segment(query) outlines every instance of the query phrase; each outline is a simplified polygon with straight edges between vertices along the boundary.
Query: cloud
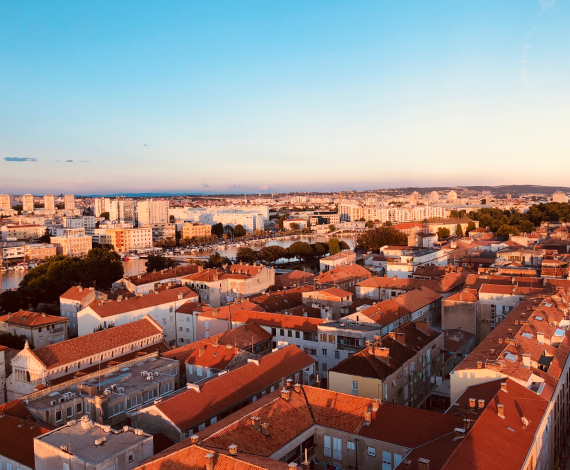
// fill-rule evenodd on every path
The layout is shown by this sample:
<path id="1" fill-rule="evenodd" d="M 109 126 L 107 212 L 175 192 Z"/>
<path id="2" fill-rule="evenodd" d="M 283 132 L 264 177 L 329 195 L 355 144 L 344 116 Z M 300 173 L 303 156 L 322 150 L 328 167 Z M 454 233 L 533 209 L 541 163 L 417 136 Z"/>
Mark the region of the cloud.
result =
<path id="1" fill-rule="evenodd" d="M 209 185 L 205 183 L 203 183 L 202 186 L 204 188 L 209 188 Z"/>
<path id="2" fill-rule="evenodd" d="M 269 185 L 264 185 L 260 187 L 261 188 L 259 189 L 264 191 L 269 190 Z"/>
<path id="3" fill-rule="evenodd" d="M 16 162 L 35 162 L 38 160 L 35 158 L 31 158 L 13 157 L 5 157 L 4 159 L 5 161 Z"/>
<path id="4" fill-rule="evenodd" d="M 89 161 L 82 160 L 79 162 L 87 163 L 91 161 Z"/>
<path id="5" fill-rule="evenodd" d="M 523 55 L 521 61 L 521 76 L 523 80 L 527 86 L 529 88 L 530 84 L 528 77 L 527 68 L 526 66 L 528 61 L 527 60 L 527 53 L 531 46 L 528 42 L 523 45 Z"/>
<path id="6" fill-rule="evenodd" d="M 69 163 L 73 163 L 73 160 L 67 160 L 64 162 Z"/>
<path id="7" fill-rule="evenodd" d="M 227 185 L 226 187 L 232 189 L 238 188 L 241 186 L 238 184 L 229 184 L 231 185 Z"/>
<path id="8" fill-rule="evenodd" d="M 540 0 L 540 5 L 542 9 L 542 10 L 546 10 L 554 6 L 556 1 L 557 0 Z"/>

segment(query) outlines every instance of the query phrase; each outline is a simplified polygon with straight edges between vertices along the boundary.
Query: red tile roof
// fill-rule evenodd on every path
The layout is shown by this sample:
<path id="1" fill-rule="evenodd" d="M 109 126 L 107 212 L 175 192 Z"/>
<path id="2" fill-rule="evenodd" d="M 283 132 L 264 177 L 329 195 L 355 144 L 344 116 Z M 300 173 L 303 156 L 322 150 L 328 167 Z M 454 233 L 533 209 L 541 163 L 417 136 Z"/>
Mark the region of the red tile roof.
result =
<path id="1" fill-rule="evenodd" d="M 272 327 L 306 331 L 317 331 L 320 324 L 324 323 L 324 320 L 320 318 L 302 317 L 294 315 L 276 314 L 263 312 L 239 311 L 232 316 L 232 321 L 236 323 L 242 323 L 251 322 L 260 325 L 268 326 Z"/>
<path id="2" fill-rule="evenodd" d="M 258 364 L 250 363 L 234 369 L 223 375 L 211 379 L 202 384 L 199 392 L 192 389 L 183 390 L 153 406 L 157 408 L 166 418 L 170 420 L 182 431 L 196 426 L 206 419 L 263 390 L 278 382 L 284 377 L 306 368 L 313 364 L 314 360 L 294 345 L 290 345 L 271 354 L 261 357 Z"/>
<path id="3" fill-rule="evenodd" d="M 158 282 L 167 279 L 185 276 L 196 273 L 201 269 L 198 265 L 188 264 L 188 265 L 177 267 L 169 270 L 156 272 L 147 273 L 140 276 L 135 276 L 127 277 L 126 279 L 136 286 L 142 285 L 144 284 Z"/>
<path id="4" fill-rule="evenodd" d="M 334 287 L 323 289 L 312 291 L 312 293 L 316 293 L 319 297 L 324 297 L 328 300 L 337 300 L 335 301 L 341 300 L 346 297 L 352 298 L 353 293 Z M 311 294 L 308 291 L 307 294 Z"/>
<path id="5" fill-rule="evenodd" d="M 23 402 L 19 399 L 16 399 L 9 402 L 0 405 L 0 414 L 6 414 L 15 417 L 23 419 L 36 420 L 33 416 L 29 411 Z"/>
<path id="6" fill-rule="evenodd" d="M 152 293 L 137 297 L 133 297 L 122 301 L 111 301 L 103 302 L 96 300 L 88 305 L 100 318 L 104 318 L 164 304 L 178 301 L 181 303 L 189 301 L 197 301 L 200 297 L 188 287 L 184 286 L 176 288 L 165 290 L 158 293 Z M 179 294 L 182 294 L 182 299 L 178 299 Z"/>
<path id="7" fill-rule="evenodd" d="M 359 265 L 353 264 L 351 265 L 338 266 L 326 272 L 320 273 L 314 280 L 316 284 L 326 284 L 344 282 L 356 278 L 366 278 L 372 276 L 371 272 Z"/>
<path id="8" fill-rule="evenodd" d="M 81 301 L 95 290 L 92 288 L 84 288 L 80 286 L 73 286 L 60 296 L 60 299 L 63 299 L 77 301 Z"/>
<path id="9" fill-rule="evenodd" d="M 275 276 L 275 285 L 280 288 L 286 288 L 294 286 L 299 284 L 310 283 L 315 277 L 314 275 L 301 271 L 296 270 L 289 273 L 281 274 Z"/>
<path id="10" fill-rule="evenodd" d="M 229 345 L 225 346 L 217 344 L 207 344 L 201 346 L 193 351 L 187 358 L 185 362 L 188 364 L 219 370 L 224 370 L 236 356 L 240 350 Z"/>
<path id="11" fill-rule="evenodd" d="M 48 315 L 44 313 L 34 312 L 19 310 L 19 311 L 0 317 L 0 322 L 3 322 L 20 326 L 29 327 L 38 327 L 55 323 L 67 323 L 68 319 L 58 316 Z"/>
<path id="12" fill-rule="evenodd" d="M 369 318 L 378 324 L 384 326 L 389 324 L 410 313 L 410 311 L 405 308 L 400 304 L 390 299 L 388 299 L 356 312 L 358 316 L 362 315 Z"/>
<path id="13" fill-rule="evenodd" d="M 35 421 L 25 420 L 6 414 L 0 416 L 0 456 L 13 460 L 32 469 L 35 468 L 34 438 L 50 431 L 54 428 L 47 424 Z"/>
<path id="14" fill-rule="evenodd" d="M 444 302 L 452 301 L 455 302 L 471 302 L 469 303 L 477 302 L 479 299 L 478 295 L 478 291 L 475 289 L 464 288 L 462 291 L 452 295 L 444 299 Z"/>
<path id="15" fill-rule="evenodd" d="M 419 289 L 413 290 L 395 298 L 392 300 L 411 312 L 414 312 L 438 300 L 442 299 L 441 295 L 426 287 L 422 287 Z"/>
<path id="16" fill-rule="evenodd" d="M 152 337 L 158 335 L 162 335 L 162 328 L 153 320 L 147 316 L 142 319 L 125 325 L 118 326 L 83 336 L 33 350 L 32 353 L 49 369 L 79 361 L 79 360 L 133 343 L 139 341 L 143 342 Z"/>

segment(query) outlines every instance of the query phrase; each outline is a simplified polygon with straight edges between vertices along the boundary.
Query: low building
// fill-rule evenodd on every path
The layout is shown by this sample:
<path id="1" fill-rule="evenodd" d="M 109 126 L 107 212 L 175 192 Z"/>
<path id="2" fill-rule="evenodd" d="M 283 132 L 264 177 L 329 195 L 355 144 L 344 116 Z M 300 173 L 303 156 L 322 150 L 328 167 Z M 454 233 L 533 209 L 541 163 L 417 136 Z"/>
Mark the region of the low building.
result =
<path id="1" fill-rule="evenodd" d="M 66 256 L 79 257 L 85 257 L 92 248 L 92 237 L 88 235 L 78 233 L 76 234 L 69 234 L 62 236 L 51 237 L 50 240 L 51 244 L 55 245 L 57 254 L 62 254 Z"/>
<path id="2" fill-rule="evenodd" d="M 302 292 L 302 296 L 303 304 L 312 307 L 318 308 L 322 306 L 329 307 L 331 310 L 333 320 L 338 320 L 349 313 L 349 308 L 352 301 L 353 293 L 337 288 L 333 288 Z"/>
<path id="3" fill-rule="evenodd" d="M 24 224 L 20 225 L 9 224 L 1 226 L 2 240 L 14 239 L 23 240 L 34 240 L 40 238 L 45 232 L 46 227 L 42 225 L 28 225 Z"/>
<path id="4" fill-rule="evenodd" d="M 43 313 L 19 310 L 19 311 L 0 317 L 0 333 L 6 334 L 7 333 L 17 336 L 25 336 L 29 345 L 34 348 L 40 348 L 46 345 L 58 343 L 68 339 L 68 334 L 67 327 L 68 319 Z"/>
<path id="5" fill-rule="evenodd" d="M 354 264 L 356 263 L 356 253 L 350 250 L 346 250 L 320 259 L 320 271 L 325 272 L 339 266 Z"/>
<path id="6" fill-rule="evenodd" d="M 68 318 L 68 329 L 71 336 L 78 336 L 78 312 L 87 307 L 92 302 L 100 296 L 99 292 L 92 288 L 84 288 L 81 286 L 73 286 L 60 296 L 60 316 Z"/>
<path id="7" fill-rule="evenodd" d="M 284 379 L 290 378 L 297 383 L 313 384 L 314 380 L 314 360 L 294 346 L 290 345 L 256 360 L 250 359 L 247 364 L 227 372 L 225 371 L 200 384 L 189 384 L 187 389 L 179 391 L 170 397 L 152 405 L 130 413 L 132 421 L 136 421 L 141 428 L 150 433 L 162 433 L 173 441 L 178 442 L 210 426 L 246 405 L 256 401 L 279 388 Z"/>
<path id="8" fill-rule="evenodd" d="M 109 427 L 92 421 L 85 416 L 78 420 L 70 422 L 66 425 L 52 431 L 42 434 L 34 439 L 35 469 L 40 470 L 101 470 L 111 469 L 120 470 L 132 469 L 153 456 L 153 436 L 136 429 L 126 426 L 117 431 Z"/>
<path id="9" fill-rule="evenodd" d="M 35 421 L 33 418 L 26 418 L 22 416 L 14 416 L 3 411 L 0 414 L 0 460 L 3 470 L 36 470 L 36 466 L 34 456 L 34 442 L 35 438 L 51 431 L 52 428 L 46 424 Z"/>
<path id="10" fill-rule="evenodd" d="M 41 244 L 29 244 L 25 245 L 25 255 L 29 261 L 34 261 L 45 260 L 46 258 L 54 256 L 57 254 L 57 247 L 53 244 Z"/>
<path id="11" fill-rule="evenodd" d="M 353 264 L 336 267 L 326 272 L 318 274 L 314 280 L 314 284 L 317 289 L 325 289 L 331 287 L 335 287 L 355 294 L 356 284 L 368 278 L 372 277 L 372 273 L 360 265 Z"/>
<path id="12" fill-rule="evenodd" d="M 146 294 L 150 292 L 154 292 L 160 285 L 164 284 L 180 282 L 183 277 L 203 271 L 203 267 L 193 264 L 189 264 L 184 266 L 180 266 L 170 269 L 166 269 L 156 272 L 148 272 L 143 274 L 139 274 L 135 276 L 126 277 L 114 283 L 112 288 L 117 289 L 123 288 L 135 294 Z"/>
<path id="13" fill-rule="evenodd" d="M 443 334 L 430 328 L 427 322 L 409 322 L 370 344 L 363 350 L 354 354 L 331 369 L 328 376 L 329 389 L 339 392 L 372 398 L 413 407 L 424 407 L 434 387 L 442 382 L 443 353 L 444 349 Z"/>
<path id="14" fill-rule="evenodd" d="M 49 386 L 61 378 L 98 365 L 110 360 L 117 360 L 120 356 L 163 343 L 163 335 L 162 328 L 148 316 L 141 320 L 90 334 L 79 338 L 72 339 L 32 350 L 27 346 L 11 360 L 12 373 L 7 380 L 7 400 L 12 400 L 33 392 L 39 386 Z"/>
<path id="15" fill-rule="evenodd" d="M 118 228 L 106 229 L 105 235 L 106 237 L 106 243 L 112 245 L 115 251 L 122 253 L 141 249 L 150 248 L 153 246 L 152 227 L 140 227 L 138 228 Z"/>
<path id="16" fill-rule="evenodd" d="M 211 225 L 198 223 L 185 223 L 182 228 L 182 238 L 186 238 L 191 239 L 195 237 L 202 237 L 211 235 Z"/>

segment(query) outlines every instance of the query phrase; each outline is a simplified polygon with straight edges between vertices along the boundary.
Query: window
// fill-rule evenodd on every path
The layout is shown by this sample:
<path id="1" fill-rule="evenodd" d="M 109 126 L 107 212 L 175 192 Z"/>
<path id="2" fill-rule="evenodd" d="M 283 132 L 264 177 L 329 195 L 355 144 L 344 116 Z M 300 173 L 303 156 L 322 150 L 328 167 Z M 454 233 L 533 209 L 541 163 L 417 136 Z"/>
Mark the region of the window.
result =
<path id="1" fill-rule="evenodd" d="M 81 414 L 83 410 L 83 404 L 81 403 L 77 403 L 76 408 L 76 412 L 77 414 Z"/>
<path id="2" fill-rule="evenodd" d="M 200 366 L 196 366 L 197 375 L 201 377 L 202 375 L 202 367 Z"/>
<path id="3" fill-rule="evenodd" d="M 114 416 L 124 412 L 125 408 L 124 402 L 121 402 L 117 404 L 112 406 L 111 412 L 111 416 Z"/>
<path id="4" fill-rule="evenodd" d="M 211 417 L 210 424 L 212 425 L 216 423 L 217 422 L 217 418 L 216 416 L 212 418 Z"/>
<path id="5" fill-rule="evenodd" d="M 91 410 L 91 404 L 92 403 L 88 402 L 86 404 L 86 413 L 89 414 L 90 414 Z"/>
<path id="6" fill-rule="evenodd" d="M 69 464 L 67 463 L 63 463 L 63 470 L 69 470 Z"/>
<path id="7" fill-rule="evenodd" d="M 300 333 L 301 332 L 297 331 L 295 333 L 295 338 L 300 339 Z"/>
<path id="8" fill-rule="evenodd" d="M 190 363 L 188 366 L 188 372 L 189 374 L 193 374 L 193 367 Z"/>
<path id="9" fill-rule="evenodd" d="M 280 334 L 282 337 L 286 334 L 284 334 L 284 329 L 280 329 Z"/>
<path id="10" fill-rule="evenodd" d="M 169 382 L 165 384 L 164 384 L 161 386 L 162 394 L 164 394 L 168 392 L 173 391 L 173 383 Z"/>
<path id="11" fill-rule="evenodd" d="M 324 372 L 327 371 L 327 365 L 326 363 L 322 363 L 322 369 L 320 369 Z"/>
<path id="12" fill-rule="evenodd" d="M 333 438 L 333 458 L 336 460 L 342 460 L 342 440 L 338 438 Z"/>
<path id="13" fill-rule="evenodd" d="M 335 351 L 335 359 L 340 359 L 340 351 L 336 350 Z"/>
<path id="14" fill-rule="evenodd" d="M 322 356 L 327 356 L 327 349 L 322 349 Z"/>
<path id="15" fill-rule="evenodd" d="M 330 343 L 334 343 L 335 341 L 335 336 L 333 335 L 329 335 L 328 338 L 328 342 Z"/>
<path id="16" fill-rule="evenodd" d="M 385 470 L 391 470 L 392 466 L 392 457 L 390 452 L 382 451 L 382 469 Z"/>
<path id="17" fill-rule="evenodd" d="M 372 447 L 368 447 L 367 452 L 367 453 L 369 456 L 373 456 L 377 455 L 375 453 L 375 448 Z"/>
<path id="18" fill-rule="evenodd" d="M 327 457 L 331 457 L 331 437 L 326 435 L 324 435 L 324 456 Z"/>
<path id="19" fill-rule="evenodd" d="M 198 430 L 201 431 L 205 429 L 205 423 L 201 423 L 203 424 L 200 424 Z"/>
<path id="20" fill-rule="evenodd" d="M 276 336 L 276 330 L 275 328 L 271 328 L 271 332 L 272 336 Z"/>
<path id="21" fill-rule="evenodd" d="M 347 441 L 347 450 L 353 450 L 354 452 L 355 448 L 355 442 L 351 441 Z"/>
<path id="22" fill-rule="evenodd" d="M 129 454 L 131 455 L 128 455 L 128 461 L 129 463 L 134 461 L 134 457 L 133 454 Z"/>
<path id="23" fill-rule="evenodd" d="M 55 414 L 56 418 L 56 422 L 58 422 L 62 421 L 62 412 L 60 409 L 58 412 L 57 410 Z"/>
<path id="24" fill-rule="evenodd" d="M 358 391 L 358 383 L 357 381 L 353 381 L 352 384 L 352 390 L 354 391 Z"/>
<path id="25" fill-rule="evenodd" d="M 288 330 L 287 334 L 288 332 L 288 337 L 292 337 L 292 332 L 293 334 L 292 330 Z"/>
<path id="26" fill-rule="evenodd" d="M 67 418 L 71 418 L 73 415 L 73 407 L 69 406 L 71 407 L 67 407 L 66 412 L 66 416 Z"/>

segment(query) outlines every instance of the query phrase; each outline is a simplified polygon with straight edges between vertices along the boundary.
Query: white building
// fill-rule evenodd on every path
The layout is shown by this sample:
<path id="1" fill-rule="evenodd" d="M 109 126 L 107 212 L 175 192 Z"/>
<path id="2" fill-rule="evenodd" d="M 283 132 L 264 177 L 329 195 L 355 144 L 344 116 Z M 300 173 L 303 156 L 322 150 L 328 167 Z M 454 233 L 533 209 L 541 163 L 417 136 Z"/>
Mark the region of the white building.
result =
<path id="1" fill-rule="evenodd" d="M 75 197 L 73 194 L 69 194 L 64 196 L 64 200 L 65 210 L 68 211 L 72 210 L 71 211 L 75 209 Z"/>
<path id="2" fill-rule="evenodd" d="M 55 199 L 53 195 L 49 194 L 44 196 L 44 211 L 48 212 L 49 211 L 54 212 L 55 210 Z"/>
<path id="3" fill-rule="evenodd" d="M 169 221 L 169 201 L 149 199 L 149 200 L 137 202 L 137 213 L 139 225 L 167 224 Z"/>
<path id="4" fill-rule="evenodd" d="M 552 201 L 554 202 L 561 203 L 568 203 L 568 198 L 565 193 L 564 193 L 561 191 L 557 191 L 553 193 Z"/>
<path id="5" fill-rule="evenodd" d="M 9 194 L 3 194 L 1 195 L 0 196 L 0 211 L 10 211 L 11 209 L 11 198 Z"/>
<path id="6" fill-rule="evenodd" d="M 22 201 L 23 209 L 21 209 L 25 212 L 33 212 L 34 210 L 34 196 L 30 194 L 27 194 L 23 196 Z"/>

